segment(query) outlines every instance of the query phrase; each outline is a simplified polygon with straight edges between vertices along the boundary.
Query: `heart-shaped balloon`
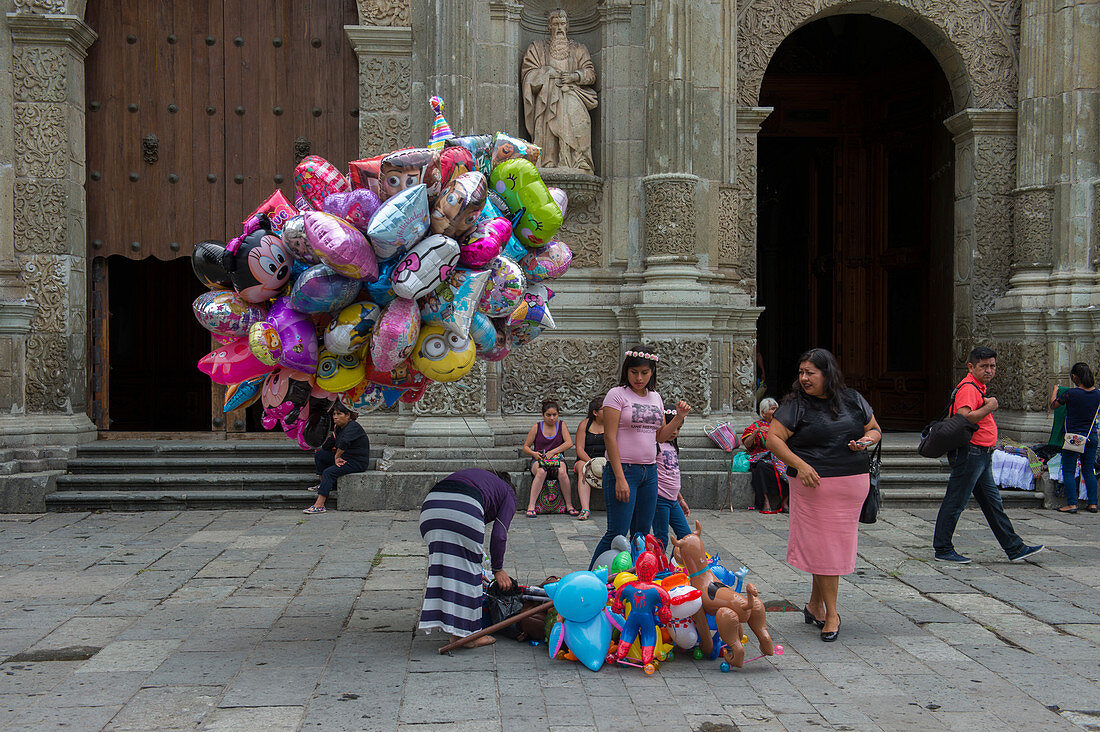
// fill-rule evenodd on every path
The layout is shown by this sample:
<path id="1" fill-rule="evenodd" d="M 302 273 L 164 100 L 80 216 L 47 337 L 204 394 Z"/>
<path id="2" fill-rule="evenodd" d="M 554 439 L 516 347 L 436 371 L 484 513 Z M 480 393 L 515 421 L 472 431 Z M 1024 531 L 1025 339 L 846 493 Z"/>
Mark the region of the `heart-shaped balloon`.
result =
<path id="1" fill-rule="evenodd" d="M 376 281 L 378 277 L 378 268 L 375 254 L 364 234 L 345 220 L 330 214 L 319 212 L 308 212 L 304 214 L 306 235 L 310 245 L 316 255 L 338 273 L 352 279 L 371 282 Z"/>
<path id="2" fill-rule="evenodd" d="M 512 228 L 510 221 L 502 216 L 481 221 L 476 226 L 474 230 L 460 246 L 460 263 L 466 266 L 474 268 L 483 268 L 503 251 L 505 244 L 511 236 Z"/>
<path id="3" fill-rule="evenodd" d="M 419 308 L 414 300 L 399 297 L 387 305 L 375 326 L 370 347 L 371 360 L 377 370 L 386 372 L 390 371 L 407 358 L 415 345 L 421 322 Z"/>
<path id="4" fill-rule="evenodd" d="M 296 166 L 293 177 L 296 186 L 299 192 L 314 210 L 322 210 L 324 198 L 333 193 L 352 190 L 350 184 L 345 176 L 332 164 L 320 156 L 310 155 L 305 158 Z"/>
<path id="5" fill-rule="evenodd" d="M 350 191 L 333 193 L 325 197 L 322 211 L 346 220 L 356 228 L 365 234 L 371 219 L 381 205 L 381 201 L 375 193 L 366 188 L 361 188 Z"/>

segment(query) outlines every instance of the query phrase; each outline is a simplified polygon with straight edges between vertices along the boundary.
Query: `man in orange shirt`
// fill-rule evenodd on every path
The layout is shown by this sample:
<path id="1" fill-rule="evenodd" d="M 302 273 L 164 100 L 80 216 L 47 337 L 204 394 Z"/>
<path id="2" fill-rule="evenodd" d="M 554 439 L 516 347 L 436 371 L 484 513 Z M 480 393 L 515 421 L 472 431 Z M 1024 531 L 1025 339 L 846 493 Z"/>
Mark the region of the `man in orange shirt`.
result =
<path id="1" fill-rule="evenodd" d="M 960 516 L 973 494 L 998 542 L 1012 561 L 1020 561 L 1043 550 L 1043 545 L 1029 546 L 1015 533 L 1011 522 L 1005 513 L 1000 493 L 992 477 L 992 453 L 996 445 L 998 432 L 993 413 L 998 407 L 997 398 L 986 396 L 987 386 L 996 373 L 996 354 L 991 348 L 978 346 L 971 351 L 967 365 L 968 373 L 954 391 L 951 414 L 960 413 L 979 426 L 972 436 L 969 446 L 948 453 L 952 468 L 945 495 L 937 516 L 933 541 L 936 560 L 960 564 L 970 563 L 971 559 L 960 554 L 954 548 L 952 538 Z"/>

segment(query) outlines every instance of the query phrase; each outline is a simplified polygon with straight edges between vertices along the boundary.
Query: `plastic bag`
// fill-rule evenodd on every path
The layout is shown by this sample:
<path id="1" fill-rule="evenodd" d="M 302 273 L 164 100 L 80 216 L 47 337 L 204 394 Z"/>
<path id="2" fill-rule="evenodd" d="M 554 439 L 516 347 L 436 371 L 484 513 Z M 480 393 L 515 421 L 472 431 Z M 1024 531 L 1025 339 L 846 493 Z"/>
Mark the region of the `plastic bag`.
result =
<path id="1" fill-rule="evenodd" d="M 382 450 L 382 454 L 379 460 L 378 460 L 376 468 L 380 471 L 386 471 L 392 468 L 393 465 L 392 461 L 394 456 L 394 449 L 386 447 Z"/>
<path id="2" fill-rule="evenodd" d="M 514 579 L 510 590 L 506 591 L 500 589 L 495 580 L 488 585 L 484 599 L 485 609 L 483 627 L 489 627 L 516 615 L 524 609 L 524 601 L 521 596 L 521 591 Z M 514 623 L 494 632 L 517 641 L 523 632 L 518 623 Z"/>
<path id="3" fill-rule="evenodd" d="M 746 473 L 750 471 L 750 463 L 749 454 L 743 451 L 739 451 L 733 456 L 731 468 L 731 472 Z"/>

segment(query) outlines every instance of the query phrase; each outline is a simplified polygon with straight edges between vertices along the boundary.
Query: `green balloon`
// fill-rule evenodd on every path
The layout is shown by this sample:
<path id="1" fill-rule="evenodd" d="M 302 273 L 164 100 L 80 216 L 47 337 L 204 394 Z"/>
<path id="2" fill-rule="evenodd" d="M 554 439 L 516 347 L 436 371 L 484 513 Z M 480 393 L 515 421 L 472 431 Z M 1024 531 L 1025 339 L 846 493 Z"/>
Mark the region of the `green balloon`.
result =
<path id="1" fill-rule="evenodd" d="M 626 551 L 622 551 L 616 556 L 611 565 L 610 570 L 612 574 L 628 570 L 632 568 L 633 564 L 630 553 Z"/>

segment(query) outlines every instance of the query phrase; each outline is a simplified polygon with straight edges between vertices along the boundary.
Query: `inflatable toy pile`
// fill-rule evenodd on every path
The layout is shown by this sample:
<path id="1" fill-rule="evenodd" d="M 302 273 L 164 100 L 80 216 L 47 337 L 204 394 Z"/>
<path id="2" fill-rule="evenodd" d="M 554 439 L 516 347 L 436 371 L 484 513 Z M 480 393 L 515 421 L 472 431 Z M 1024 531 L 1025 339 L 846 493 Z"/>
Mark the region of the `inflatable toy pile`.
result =
<path id="1" fill-rule="evenodd" d="M 225 412 L 262 401 L 266 429 L 279 427 L 306 450 L 324 439 L 327 403 L 337 398 L 359 412 L 420 400 L 432 383 L 458 381 L 473 369 L 475 357 L 496 362 L 555 325 L 548 306 L 554 293 L 546 284 L 566 272 L 573 258 L 568 245 L 556 239 L 568 203 L 565 191 L 546 186 L 536 167 L 540 148 L 508 134 L 453 136 L 442 112 L 442 100 L 433 96 L 434 121 L 428 147 L 403 149 L 350 163 L 347 176 L 323 158 L 309 155 L 297 165 L 293 177 L 298 193 L 293 205 L 277 190 L 247 218 L 241 234 L 227 244 L 211 240 L 196 244 L 191 258 L 196 275 L 210 289 L 193 302 L 194 316 L 222 345 L 199 360 L 198 368 L 215 382 L 228 385 Z"/>
<path id="2" fill-rule="evenodd" d="M 597 572 L 576 571 L 544 587 L 558 616 L 548 634 L 549 657 L 579 661 L 595 672 L 605 663 L 634 666 L 652 675 L 661 662 L 672 659 L 675 647 L 691 653 L 696 660 L 722 658 L 719 669 L 724 672 L 764 656 L 783 655 L 783 646 L 773 644 L 767 629 L 765 610 L 754 585 L 745 581 L 748 570 L 743 567 L 733 573 L 723 567 L 718 557 L 707 554 L 701 541 L 701 525 L 697 522 L 695 532 L 673 542 L 675 558 L 670 562 L 654 537 L 637 535 L 632 545 L 625 537 L 617 537 L 610 550 L 596 559 Z M 745 659 L 743 623 L 757 636 L 761 654 L 753 659 Z"/>

